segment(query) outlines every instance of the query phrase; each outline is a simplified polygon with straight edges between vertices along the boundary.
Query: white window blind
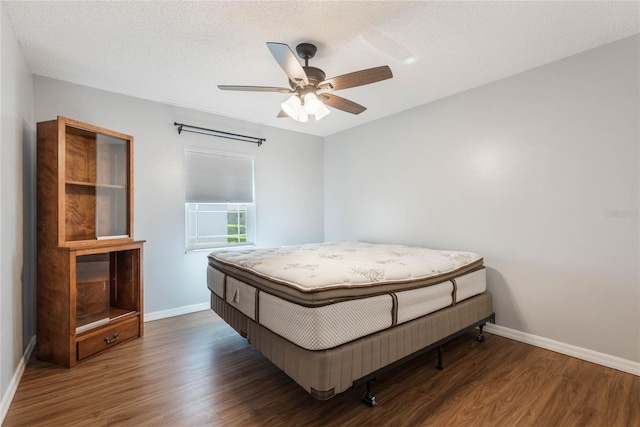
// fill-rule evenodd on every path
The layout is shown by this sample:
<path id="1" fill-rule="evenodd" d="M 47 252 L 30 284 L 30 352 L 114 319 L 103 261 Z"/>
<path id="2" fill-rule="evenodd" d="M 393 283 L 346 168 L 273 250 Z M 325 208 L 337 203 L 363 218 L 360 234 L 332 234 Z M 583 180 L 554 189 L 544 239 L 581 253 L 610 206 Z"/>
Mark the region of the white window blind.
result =
<path id="1" fill-rule="evenodd" d="M 221 247 L 253 244 L 255 227 L 254 182 L 254 162 L 252 157 L 217 152 L 187 147 L 184 152 L 186 184 L 185 191 L 185 246 L 187 251 Z"/>
<path id="2" fill-rule="evenodd" d="M 254 189 L 253 158 L 193 148 L 185 148 L 184 157 L 186 175 L 185 202 L 190 203 L 254 203 Z"/>

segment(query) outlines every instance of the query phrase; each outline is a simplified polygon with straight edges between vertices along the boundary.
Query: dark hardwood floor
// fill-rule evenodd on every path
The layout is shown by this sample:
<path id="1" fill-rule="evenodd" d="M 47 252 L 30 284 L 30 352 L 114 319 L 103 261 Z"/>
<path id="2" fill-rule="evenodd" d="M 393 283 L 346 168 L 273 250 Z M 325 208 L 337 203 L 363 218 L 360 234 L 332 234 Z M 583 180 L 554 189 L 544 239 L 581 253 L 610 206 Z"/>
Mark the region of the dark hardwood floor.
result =
<path id="1" fill-rule="evenodd" d="M 365 389 L 351 389 L 327 401 L 317 401 L 264 358 L 211 311 L 197 313 L 146 323 L 144 337 L 121 345 L 69 369 L 34 360 L 29 362 L 3 426 L 388 426 L 640 426 L 640 378 L 632 375 L 489 334 L 483 343 L 475 342 L 473 331 L 448 344 L 444 351 L 444 371 L 435 370 L 436 354 L 431 353 L 409 362 L 381 378 L 373 387 L 379 405 L 372 409 L 360 402 Z"/>

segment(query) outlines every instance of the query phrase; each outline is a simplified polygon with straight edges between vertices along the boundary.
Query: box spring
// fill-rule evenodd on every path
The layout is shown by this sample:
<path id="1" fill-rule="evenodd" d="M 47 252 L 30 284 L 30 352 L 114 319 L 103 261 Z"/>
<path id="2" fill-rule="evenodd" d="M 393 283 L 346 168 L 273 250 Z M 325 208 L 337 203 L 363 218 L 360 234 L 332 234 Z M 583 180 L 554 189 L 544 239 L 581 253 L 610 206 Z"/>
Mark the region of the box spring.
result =
<path id="1" fill-rule="evenodd" d="M 258 350 L 313 396 L 318 399 L 328 399 L 352 386 L 354 382 L 407 356 L 472 326 L 478 322 L 492 315 L 492 297 L 488 291 L 432 313 L 327 350 L 308 350 L 300 347 L 270 331 L 231 306 L 212 292 L 211 297 L 211 306 L 214 311 L 242 335 Z"/>

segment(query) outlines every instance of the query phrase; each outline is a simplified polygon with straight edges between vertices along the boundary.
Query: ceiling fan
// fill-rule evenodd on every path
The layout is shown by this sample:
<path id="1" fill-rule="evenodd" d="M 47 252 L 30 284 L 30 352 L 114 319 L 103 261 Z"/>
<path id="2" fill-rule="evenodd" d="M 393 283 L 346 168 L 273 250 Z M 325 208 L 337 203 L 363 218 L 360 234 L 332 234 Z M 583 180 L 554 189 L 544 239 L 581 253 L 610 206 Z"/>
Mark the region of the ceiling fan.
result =
<path id="1" fill-rule="evenodd" d="M 288 77 L 290 88 L 281 87 L 247 86 L 217 85 L 222 90 L 289 93 L 293 94 L 289 99 L 281 104 L 281 110 L 277 117 L 290 117 L 300 122 L 308 122 L 309 115 L 314 115 L 317 121 L 330 113 L 328 106 L 353 114 L 359 114 L 366 110 L 366 107 L 331 93 L 332 91 L 345 89 L 365 85 L 394 77 L 388 65 L 358 71 L 327 79 L 325 74 L 321 69 L 309 66 L 309 60 L 314 57 L 317 51 L 317 47 L 310 43 L 302 43 L 296 46 L 297 55 L 305 61 L 303 67 L 289 46 L 282 43 L 266 42 L 267 46 L 278 63 Z"/>

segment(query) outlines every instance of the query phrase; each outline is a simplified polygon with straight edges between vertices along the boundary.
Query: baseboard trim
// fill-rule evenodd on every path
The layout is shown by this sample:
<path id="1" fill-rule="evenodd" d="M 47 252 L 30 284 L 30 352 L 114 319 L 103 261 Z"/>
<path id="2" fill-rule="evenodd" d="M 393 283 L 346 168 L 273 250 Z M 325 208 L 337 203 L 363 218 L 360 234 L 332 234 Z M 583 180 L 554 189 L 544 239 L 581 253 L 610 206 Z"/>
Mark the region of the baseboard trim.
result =
<path id="1" fill-rule="evenodd" d="M 210 302 L 201 303 L 164 310 L 148 313 L 144 313 L 144 322 L 148 322 L 182 315 L 205 310 L 210 309 Z"/>
<path id="2" fill-rule="evenodd" d="M 487 324 L 484 329 L 490 333 L 552 351 L 615 369 L 635 375 L 640 377 L 640 363 L 576 346 L 512 329 L 499 325 Z"/>
<path id="3" fill-rule="evenodd" d="M 6 392 L 2 398 L 2 401 L 0 405 L 0 425 L 3 424 L 11 404 L 14 397 L 28 361 L 35 347 L 36 339 L 35 334 L 31 339 L 25 350 L 23 357 L 20 361 Z"/>

